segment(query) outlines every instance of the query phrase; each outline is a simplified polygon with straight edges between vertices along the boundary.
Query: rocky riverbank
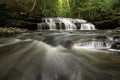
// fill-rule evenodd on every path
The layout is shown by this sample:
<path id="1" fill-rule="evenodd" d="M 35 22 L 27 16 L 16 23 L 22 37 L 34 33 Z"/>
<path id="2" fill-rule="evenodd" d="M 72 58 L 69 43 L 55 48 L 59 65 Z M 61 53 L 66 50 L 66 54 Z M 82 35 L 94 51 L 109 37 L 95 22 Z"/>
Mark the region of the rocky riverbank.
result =
<path id="1" fill-rule="evenodd" d="M 27 29 L 23 29 L 11 27 L 0 27 L 0 37 L 8 37 L 12 35 L 23 33 L 25 33 L 29 31 Z"/>

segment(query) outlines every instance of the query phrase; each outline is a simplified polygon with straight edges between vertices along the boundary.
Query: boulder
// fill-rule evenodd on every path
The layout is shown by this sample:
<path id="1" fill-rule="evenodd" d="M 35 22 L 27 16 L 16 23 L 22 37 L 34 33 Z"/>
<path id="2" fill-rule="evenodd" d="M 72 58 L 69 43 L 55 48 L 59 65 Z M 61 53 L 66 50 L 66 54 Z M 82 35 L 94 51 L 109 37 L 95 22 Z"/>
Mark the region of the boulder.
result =
<path id="1" fill-rule="evenodd" d="M 118 41 L 120 41 L 120 36 L 115 36 L 114 35 L 113 40 Z"/>
<path id="2" fill-rule="evenodd" d="M 116 42 L 112 44 L 111 49 L 113 49 L 120 50 L 120 42 Z"/>
<path id="3" fill-rule="evenodd" d="M 67 40 L 63 42 L 63 46 L 66 48 L 71 48 L 73 45 L 73 41 L 69 40 Z"/>

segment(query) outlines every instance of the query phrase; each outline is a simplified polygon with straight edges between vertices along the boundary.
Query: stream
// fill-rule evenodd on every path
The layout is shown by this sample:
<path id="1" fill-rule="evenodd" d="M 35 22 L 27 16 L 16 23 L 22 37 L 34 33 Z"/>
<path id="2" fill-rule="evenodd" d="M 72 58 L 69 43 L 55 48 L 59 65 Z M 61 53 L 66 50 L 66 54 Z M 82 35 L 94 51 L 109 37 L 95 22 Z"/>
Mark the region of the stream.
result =
<path id="1" fill-rule="evenodd" d="M 120 34 L 115 34 L 108 32 L 110 31 L 98 30 L 86 30 L 88 31 L 80 30 L 82 31 L 76 30 L 68 31 L 60 30 L 56 30 L 54 31 L 38 31 L 31 33 L 27 33 L 19 34 L 6 38 L 4 37 L 0 38 L 0 80 L 120 80 L 120 49 L 118 50 L 112 50 L 111 47 L 115 42 L 120 41 L 120 37 L 115 37 L 120 35 Z"/>

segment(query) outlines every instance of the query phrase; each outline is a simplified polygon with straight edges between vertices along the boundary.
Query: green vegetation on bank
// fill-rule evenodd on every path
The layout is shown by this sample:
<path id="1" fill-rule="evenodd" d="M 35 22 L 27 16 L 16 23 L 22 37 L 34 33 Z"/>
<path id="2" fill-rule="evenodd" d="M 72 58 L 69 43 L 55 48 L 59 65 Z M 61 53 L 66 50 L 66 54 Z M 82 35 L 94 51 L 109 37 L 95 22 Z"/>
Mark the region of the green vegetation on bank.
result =
<path id="1" fill-rule="evenodd" d="M 3 26 L 4 26 L 10 23 L 21 25 L 23 21 L 21 21 L 23 17 L 24 18 L 38 17 L 64 17 L 81 18 L 86 19 L 92 21 L 110 20 L 116 19 L 115 13 L 120 13 L 120 1 L 118 0 L 51 0 L 53 1 L 49 0 L 0 0 L 0 25 Z M 17 20 L 17 24 L 16 22 Z"/>

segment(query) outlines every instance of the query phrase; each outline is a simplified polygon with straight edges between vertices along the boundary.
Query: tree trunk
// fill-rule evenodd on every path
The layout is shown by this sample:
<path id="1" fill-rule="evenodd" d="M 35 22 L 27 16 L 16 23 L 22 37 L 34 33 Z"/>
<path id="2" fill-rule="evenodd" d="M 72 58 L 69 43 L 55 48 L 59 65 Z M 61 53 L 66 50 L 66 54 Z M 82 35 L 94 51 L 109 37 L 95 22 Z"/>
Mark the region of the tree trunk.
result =
<path id="1" fill-rule="evenodd" d="M 36 5 L 37 1 L 38 0 L 34 0 L 33 6 L 32 7 L 30 11 L 28 12 L 32 12 L 34 9 Z"/>

